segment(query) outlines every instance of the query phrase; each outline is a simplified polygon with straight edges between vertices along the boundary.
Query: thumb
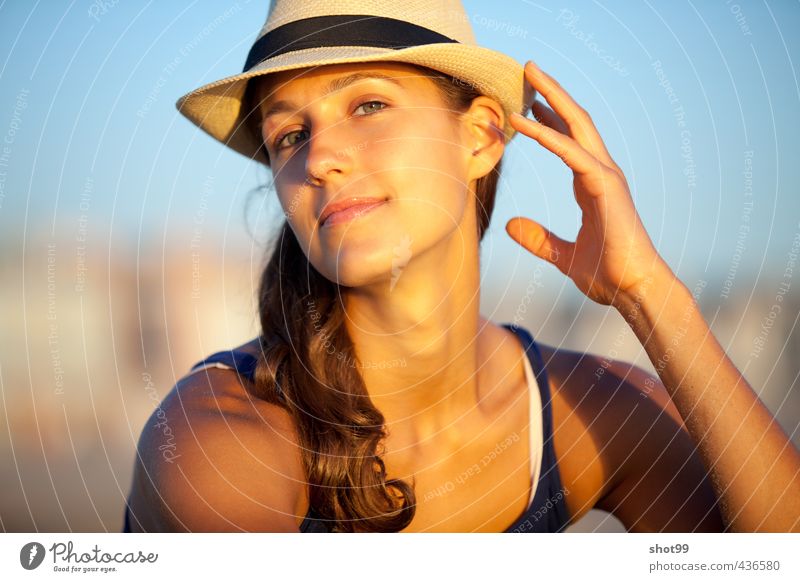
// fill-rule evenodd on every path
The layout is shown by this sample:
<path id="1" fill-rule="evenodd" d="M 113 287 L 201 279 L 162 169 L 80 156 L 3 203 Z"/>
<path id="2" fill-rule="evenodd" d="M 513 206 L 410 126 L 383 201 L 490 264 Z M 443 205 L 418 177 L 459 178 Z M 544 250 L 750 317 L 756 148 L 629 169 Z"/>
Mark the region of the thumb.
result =
<path id="1" fill-rule="evenodd" d="M 524 217 L 514 217 L 507 223 L 506 230 L 510 237 L 534 255 L 554 265 L 563 273 L 567 274 L 572 245 L 557 236 L 537 222 Z"/>

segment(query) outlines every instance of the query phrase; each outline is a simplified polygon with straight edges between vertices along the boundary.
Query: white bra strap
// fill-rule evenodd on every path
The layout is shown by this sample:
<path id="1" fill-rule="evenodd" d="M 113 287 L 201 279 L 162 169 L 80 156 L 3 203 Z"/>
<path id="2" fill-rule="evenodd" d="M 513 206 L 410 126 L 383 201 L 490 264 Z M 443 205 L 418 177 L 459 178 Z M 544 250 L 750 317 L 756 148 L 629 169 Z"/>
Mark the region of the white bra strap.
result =
<path id="1" fill-rule="evenodd" d="M 220 362 L 212 362 L 214 363 L 209 363 L 192 368 L 187 374 L 187 376 L 199 371 L 209 368 L 214 367 L 224 369 L 235 369 L 232 367 L 227 365 Z"/>
<path id="2" fill-rule="evenodd" d="M 541 396 L 538 383 L 533 372 L 529 358 L 526 352 L 524 359 L 524 363 L 527 380 L 529 396 L 529 438 L 531 470 L 531 489 L 530 498 L 528 502 L 528 508 L 532 503 L 536 492 L 541 471 L 541 465 L 543 449 L 543 426 Z"/>

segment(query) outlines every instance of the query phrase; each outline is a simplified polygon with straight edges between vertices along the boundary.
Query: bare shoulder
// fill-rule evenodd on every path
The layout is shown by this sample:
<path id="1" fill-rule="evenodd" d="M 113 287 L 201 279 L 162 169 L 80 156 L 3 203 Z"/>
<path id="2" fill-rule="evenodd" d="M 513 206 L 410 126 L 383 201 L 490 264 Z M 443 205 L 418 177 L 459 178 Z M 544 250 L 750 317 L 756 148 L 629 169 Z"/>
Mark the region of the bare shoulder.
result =
<path id="1" fill-rule="evenodd" d="M 630 531 L 721 531 L 722 524 L 706 469 L 678 411 L 659 378 L 634 364 L 593 354 L 555 348 L 540 344 L 549 378 L 553 402 L 554 442 L 563 484 L 577 494 L 565 497 L 574 522 L 594 506 L 617 516 Z"/>
<path id="2" fill-rule="evenodd" d="M 133 483 L 129 500 L 132 530 L 137 531 L 296 531 L 300 519 L 296 515 L 305 494 L 305 481 L 295 428 L 289 414 L 281 408 L 250 396 L 233 371 L 211 367 L 197 371 L 182 378 L 159 405 L 144 426 L 138 444 Z"/>

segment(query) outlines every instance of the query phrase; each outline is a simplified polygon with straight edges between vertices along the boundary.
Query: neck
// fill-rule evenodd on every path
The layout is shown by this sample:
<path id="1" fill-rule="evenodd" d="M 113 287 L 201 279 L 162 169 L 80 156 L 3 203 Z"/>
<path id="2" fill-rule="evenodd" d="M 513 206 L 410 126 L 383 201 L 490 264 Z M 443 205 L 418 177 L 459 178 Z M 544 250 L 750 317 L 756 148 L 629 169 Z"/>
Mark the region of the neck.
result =
<path id="1" fill-rule="evenodd" d="M 349 288 L 344 296 L 348 332 L 353 341 L 366 387 L 372 401 L 384 415 L 388 432 L 410 447 L 442 433 L 454 434 L 458 420 L 479 405 L 480 363 L 485 360 L 479 349 L 479 338 L 483 329 L 489 322 L 479 315 L 480 291 L 477 237 L 464 237 L 457 233 L 446 241 L 409 261 L 402 269 L 393 286 L 389 281 L 367 287 Z M 475 248 L 464 248 L 472 243 Z"/>

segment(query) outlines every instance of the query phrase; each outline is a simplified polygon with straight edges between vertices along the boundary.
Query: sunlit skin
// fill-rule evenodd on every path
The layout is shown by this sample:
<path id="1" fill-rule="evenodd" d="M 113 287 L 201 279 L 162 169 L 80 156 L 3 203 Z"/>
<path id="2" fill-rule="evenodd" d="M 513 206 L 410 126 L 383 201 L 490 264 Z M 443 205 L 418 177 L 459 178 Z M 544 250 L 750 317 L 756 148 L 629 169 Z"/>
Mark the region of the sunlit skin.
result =
<path id="1" fill-rule="evenodd" d="M 298 196 L 300 207 L 291 222 L 312 263 L 327 276 L 350 288 L 345 295 L 350 330 L 360 356 L 368 362 L 405 357 L 411 365 L 388 374 L 364 373 L 367 388 L 403 445 L 423 450 L 426 438 L 451 433 L 456 443 L 468 411 L 477 409 L 490 380 L 482 378 L 481 332 L 486 322 L 479 314 L 478 250 L 474 210 L 466 201 L 475 180 L 497 161 L 505 148 L 495 127 L 502 127 L 504 113 L 493 101 L 481 99 L 456 126 L 438 110 L 434 87 L 416 79 L 413 93 L 394 92 L 394 106 L 368 119 L 351 119 L 346 112 L 368 87 L 352 87 L 341 94 L 318 98 L 319 88 L 341 69 L 329 66 L 322 74 L 279 76 L 276 87 L 310 105 L 299 115 L 308 127 L 310 139 L 298 149 L 273 158 L 278 192 L 285 209 L 287 200 Z M 513 127 L 562 159 L 574 173 L 573 190 L 583 221 L 575 242 L 564 241 L 530 218 L 517 217 L 506 224 L 507 233 L 528 251 L 558 267 L 589 299 L 616 308 L 627 320 L 659 371 L 661 386 L 672 398 L 712 475 L 725 519 L 733 530 L 800 528 L 800 500 L 785 493 L 799 490 L 800 455 L 715 340 L 686 287 L 675 276 L 653 246 L 634 207 L 624 174 L 610 155 L 589 116 L 556 81 L 528 61 L 524 77 L 549 105 L 536 101 L 533 120 L 512 114 Z M 314 231 L 315 204 L 343 193 L 388 193 L 392 203 L 349 227 L 323 233 Z M 389 293 L 392 251 L 404 235 L 412 239 L 412 254 L 397 285 Z M 308 174 L 313 182 L 304 193 L 302 181 Z M 673 340 L 679 330 L 682 339 L 676 346 Z M 268 121 L 265 136 L 274 129 Z M 754 452 L 743 460 L 742 451 Z"/>
<path id="2" fill-rule="evenodd" d="M 435 85 L 412 68 L 398 64 L 329 66 L 299 75 L 297 71 L 275 74 L 263 96 L 262 112 L 281 99 L 306 104 L 300 112 L 275 114 L 264 121 L 262 132 L 269 150 L 277 194 L 293 229 L 312 264 L 325 276 L 342 285 L 350 332 L 362 363 L 405 359 L 407 365 L 386 370 L 363 369 L 364 380 L 375 403 L 384 414 L 396 443 L 403 442 L 408 458 L 415 457 L 434 433 L 439 444 L 447 438 L 457 443 L 464 429 L 462 417 L 477 410 L 482 381 L 480 345 L 474 339 L 480 335 L 478 241 L 474 201 L 475 181 L 490 170 L 502 156 L 504 146 L 500 129 L 505 118 L 501 105 L 485 96 L 475 100 L 466 115 L 448 114 Z M 389 196 L 388 204 L 356 220 L 331 228 L 319 228 L 316 218 L 325 201 L 350 196 Z M 336 93 L 321 98 L 322 89 L 333 79 L 363 69 L 397 77 L 403 87 L 381 80 L 361 80 Z M 289 131 L 297 132 L 290 136 L 291 148 L 277 149 L 273 143 Z M 367 99 L 387 103 L 380 106 L 358 107 Z"/>
<path id="3" fill-rule="evenodd" d="M 490 171 L 503 156 L 505 111 L 494 99 L 479 96 L 463 116 L 444 110 L 436 86 L 402 63 L 360 63 L 271 74 L 262 88 L 262 113 L 279 100 L 290 100 L 297 106 L 265 120 L 261 131 L 269 152 L 278 200 L 311 264 L 327 278 L 341 284 L 348 328 L 361 363 L 406 360 L 403 367 L 361 369 L 368 393 L 385 418 L 388 434 L 383 455 L 388 476 L 415 480 L 415 517 L 405 531 L 504 531 L 526 511 L 530 489 L 528 394 L 522 347 L 514 334 L 480 315 L 479 249 L 474 202 L 475 181 Z M 534 105 L 535 120 L 512 115 L 508 120 L 542 155 L 558 155 L 573 172 L 573 194 L 583 220 L 575 242 L 562 240 L 531 217 L 514 217 L 505 225 L 507 234 L 535 257 L 552 264 L 592 300 L 616 309 L 635 333 L 657 371 L 656 377 L 629 363 L 539 344 L 546 364 L 552 398 L 553 442 L 571 524 L 593 507 L 613 513 L 629 531 L 799 531 L 800 522 L 800 455 L 716 341 L 686 286 L 678 280 L 652 244 L 635 209 L 625 176 L 608 152 L 590 117 L 555 80 L 529 61 L 524 78 L 543 99 Z M 294 418 L 283 408 L 250 396 L 230 370 L 212 369 L 183 378 L 163 404 L 181 456 L 173 463 L 163 461 L 152 427 L 145 427 L 141 461 L 130 497 L 135 531 L 297 531 L 310 505 Z M 319 228 L 317 221 L 325 202 L 346 196 L 387 196 L 388 202 L 373 212 L 333 228 Z M 465 485 L 429 501 L 425 493 L 454 479 L 510 434 L 518 440 Z M 327 84 L 357 71 L 392 76 L 400 82 L 363 80 L 326 95 Z M 568 205 L 568 186 L 560 184 L 548 195 Z M 288 149 L 277 150 L 274 139 L 292 131 Z M 238 348 L 258 355 L 258 339 Z"/>

